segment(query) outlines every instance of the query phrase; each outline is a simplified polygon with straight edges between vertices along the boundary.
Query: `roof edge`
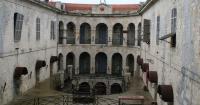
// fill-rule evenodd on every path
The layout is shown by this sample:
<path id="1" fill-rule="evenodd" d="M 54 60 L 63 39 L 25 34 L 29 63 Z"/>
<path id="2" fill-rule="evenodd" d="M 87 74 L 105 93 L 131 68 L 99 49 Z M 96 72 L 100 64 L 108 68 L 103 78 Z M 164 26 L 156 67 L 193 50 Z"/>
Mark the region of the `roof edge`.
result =
<path id="1" fill-rule="evenodd" d="M 158 1 L 160 0 L 147 0 L 143 6 L 142 4 L 142 6 L 137 12 L 141 15 L 145 12 L 151 7 Z"/>
<path id="2" fill-rule="evenodd" d="M 141 15 L 152 6 L 158 1 L 160 0 L 147 0 L 144 5 L 142 5 L 138 11 L 134 13 L 126 14 L 88 14 L 78 13 L 74 13 L 66 12 L 55 7 L 49 5 L 41 1 L 37 0 L 21 0 L 25 2 L 30 2 L 40 6 L 44 8 L 48 9 L 59 14 L 65 15 L 76 16 L 86 16 L 90 17 L 88 16 L 101 17 L 110 17 L 114 16 L 125 17 L 133 16 L 137 16 Z"/>

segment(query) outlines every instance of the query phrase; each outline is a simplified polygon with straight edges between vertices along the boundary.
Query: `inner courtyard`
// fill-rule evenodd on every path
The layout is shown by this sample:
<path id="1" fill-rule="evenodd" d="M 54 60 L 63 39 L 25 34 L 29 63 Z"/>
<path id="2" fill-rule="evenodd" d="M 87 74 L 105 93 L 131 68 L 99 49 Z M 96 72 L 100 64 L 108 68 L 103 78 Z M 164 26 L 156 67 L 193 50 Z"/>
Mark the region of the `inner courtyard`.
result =
<path id="1" fill-rule="evenodd" d="M 200 55 L 199 51 L 200 45 L 200 39 L 199 35 L 200 31 L 200 0 L 148 0 L 132 4 L 125 3 L 123 4 L 109 4 L 104 0 L 100 0 L 100 2 L 95 4 L 89 3 L 72 3 L 48 0 L 0 0 L 0 98 L 0 105 L 200 105 L 200 70 Z"/>

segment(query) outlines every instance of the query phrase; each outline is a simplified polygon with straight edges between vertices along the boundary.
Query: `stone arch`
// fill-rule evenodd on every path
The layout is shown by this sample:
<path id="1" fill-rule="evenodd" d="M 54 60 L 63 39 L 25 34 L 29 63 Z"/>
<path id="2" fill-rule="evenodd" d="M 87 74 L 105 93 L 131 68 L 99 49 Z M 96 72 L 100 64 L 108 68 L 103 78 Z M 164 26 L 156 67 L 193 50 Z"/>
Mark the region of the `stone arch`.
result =
<path id="1" fill-rule="evenodd" d="M 135 44 L 135 24 L 131 23 L 128 25 L 127 33 L 128 31 L 127 36 L 127 45 L 130 46 L 134 46 Z"/>
<path id="2" fill-rule="evenodd" d="M 111 94 L 115 94 L 120 93 L 122 92 L 122 88 L 120 84 L 118 83 L 114 83 L 112 84 L 110 90 L 111 88 Z"/>
<path id="3" fill-rule="evenodd" d="M 99 83 L 96 83 L 94 87 L 95 91 L 95 94 L 98 95 L 106 95 L 106 84 L 102 82 L 97 82 Z"/>
<path id="4" fill-rule="evenodd" d="M 80 54 L 79 61 L 79 74 L 90 74 L 90 54 L 86 52 L 84 52 Z"/>
<path id="5" fill-rule="evenodd" d="M 113 27 L 112 41 L 113 46 L 114 45 L 118 45 L 116 46 L 120 45 L 123 45 L 123 28 L 122 24 L 118 23 L 116 23 Z"/>
<path id="6" fill-rule="evenodd" d="M 95 73 L 98 74 L 106 74 L 107 72 L 107 55 L 105 53 L 101 52 L 100 51 L 97 55 L 96 53 L 95 60 Z"/>
<path id="7" fill-rule="evenodd" d="M 128 68 L 128 72 L 130 72 L 133 77 L 134 73 L 134 56 L 132 54 L 128 54 L 130 55 L 127 55 L 126 61 L 126 65 Z"/>
<path id="8" fill-rule="evenodd" d="M 113 53 L 112 60 L 112 75 L 121 76 L 122 74 L 122 67 L 123 59 L 120 53 L 115 53 L 114 55 Z"/>
<path id="9" fill-rule="evenodd" d="M 75 44 L 76 28 L 76 27 L 74 23 L 73 22 L 69 22 L 67 25 L 67 44 Z"/>
<path id="10" fill-rule="evenodd" d="M 63 21 L 59 21 L 59 35 L 58 42 L 59 44 L 63 44 L 64 30 L 64 25 Z"/>
<path id="11" fill-rule="evenodd" d="M 91 28 L 90 24 L 86 23 L 82 23 L 80 27 L 80 44 L 91 44 Z"/>
<path id="12" fill-rule="evenodd" d="M 91 88 L 88 82 L 83 82 L 79 84 L 79 89 L 78 90 L 79 92 L 84 94 L 85 93 L 90 93 L 90 88 Z"/>
<path id="13" fill-rule="evenodd" d="M 103 23 L 99 23 L 96 27 L 96 31 L 95 42 L 97 44 L 107 44 L 108 36 L 108 29 L 107 25 Z"/>

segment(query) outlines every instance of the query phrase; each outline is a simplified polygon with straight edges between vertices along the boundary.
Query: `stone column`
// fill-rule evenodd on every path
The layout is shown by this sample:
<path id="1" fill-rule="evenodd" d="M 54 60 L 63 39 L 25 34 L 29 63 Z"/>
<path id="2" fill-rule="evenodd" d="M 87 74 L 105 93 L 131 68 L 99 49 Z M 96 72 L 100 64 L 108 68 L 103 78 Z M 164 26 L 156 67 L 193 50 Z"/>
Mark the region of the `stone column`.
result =
<path id="1" fill-rule="evenodd" d="M 76 54 L 75 59 L 75 75 L 78 75 L 79 73 L 79 58 L 80 54 L 78 54 L 80 53 Z"/>
<path id="2" fill-rule="evenodd" d="M 91 54 L 90 57 L 91 55 L 90 65 L 91 69 L 90 70 L 90 74 L 95 74 L 95 55 Z"/>
<path id="3" fill-rule="evenodd" d="M 106 94 L 109 95 L 111 94 L 111 89 L 110 82 L 111 81 L 107 80 L 108 82 L 107 83 L 106 90 Z"/>
<path id="4" fill-rule="evenodd" d="M 107 57 L 107 74 L 111 74 L 112 72 L 112 56 L 109 54 Z"/>
<path id="5" fill-rule="evenodd" d="M 64 36 L 64 40 L 66 40 L 62 42 L 65 44 L 67 44 L 67 33 L 68 35 L 67 31 L 67 27 L 64 23 L 64 34 L 63 32 Z"/>
<path id="6" fill-rule="evenodd" d="M 80 44 L 80 28 L 76 28 L 75 37 L 75 44 L 78 45 Z M 78 27 L 80 27 L 79 25 Z"/>
<path id="7" fill-rule="evenodd" d="M 108 27 L 108 39 L 107 39 L 109 47 L 110 46 L 112 46 L 112 31 L 113 31 L 111 27 L 109 25 Z"/>
<path id="8" fill-rule="evenodd" d="M 96 31 L 96 27 L 93 27 L 92 25 L 91 30 L 91 44 L 94 45 L 95 43 L 95 39 Z"/>
<path id="9" fill-rule="evenodd" d="M 126 71 L 126 56 L 122 56 L 122 61 L 123 59 L 122 64 L 122 70 L 123 68 L 122 73 L 122 75 L 123 77 Z"/>
<path id="10" fill-rule="evenodd" d="M 127 32 L 125 33 L 123 33 L 123 46 L 127 46 Z M 126 31 L 126 30 L 125 29 L 125 31 Z"/>

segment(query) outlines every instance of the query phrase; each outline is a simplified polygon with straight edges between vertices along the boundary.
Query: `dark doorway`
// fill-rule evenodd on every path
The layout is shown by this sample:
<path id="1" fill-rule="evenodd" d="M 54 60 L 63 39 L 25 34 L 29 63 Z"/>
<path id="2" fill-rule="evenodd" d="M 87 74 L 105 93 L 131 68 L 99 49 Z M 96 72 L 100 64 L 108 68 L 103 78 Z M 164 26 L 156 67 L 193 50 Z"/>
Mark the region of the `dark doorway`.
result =
<path id="1" fill-rule="evenodd" d="M 89 83 L 85 82 L 81 83 L 79 86 L 79 90 L 78 90 L 80 94 L 90 94 L 90 87 Z"/>
<path id="2" fill-rule="evenodd" d="M 72 67 L 72 71 L 73 69 L 72 73 L 74 76 L 75 72 L 75 55 L 73 53 L 69 53 L 66 58 L 66 67 L 68 72 L 68 66 L 71 65 Z"/>
<path id="3" fill-rule="evenodd" d="M 59 54 L 58 61 L 58 71 L 64 70 L 63 69 L 63 55 L 61 54 Z"/>
<path id="4" fill-rule="evenodd" d="M 112 57 L 112 75 L 119 76 L 121 76 L 122 72 L 122 58 L 121 54 L 117 53 L 115 53 Z"/>
<path id="5" fill-rule="evenodd" d="M 111 85 L 111 94 L 117 94 L 122 92 L 122 89 L 120 85 L 121 84 L 115 83 Z"/>
<path id="6" fill-rule="evenodd" d="M 90 55 L 87 53 L 85 52 L 81 54 L 79 60 L 79 71 L 80 69 L 79 74 L 90 74 Z"/>
<path id="7" fill-rule="evenodd" d="M 126 65 L 128 68 L 128 72 L 130 72 L 133 77 L 134 73 L 134 56 L 131 54 L 129 54 L 126 59 Z"/>
<path id="8" fill-rule="evenodd" d="M 108 31 L 108 27 L 105 25 L 107 24 L 101 23 L 97 25 L 96 30 L 96 41 L 95 39 L 96 44 L 107 44 Z"/>
<path id="9" fill-rule="evenodd" d="M 107 57 L 105 53 L 98 53 L 95 58 L 95 68 L 96 74 L 106 74 L 107 72 Z"/>
<path id="10" fill-rule="evenodd" d="M 95 94 L 98 95 L 106 95 L 106 85 L 104 83 L 100 82 L 99 82 L 94 86 L 95 92 Z"/>

